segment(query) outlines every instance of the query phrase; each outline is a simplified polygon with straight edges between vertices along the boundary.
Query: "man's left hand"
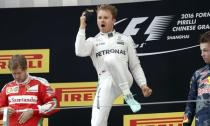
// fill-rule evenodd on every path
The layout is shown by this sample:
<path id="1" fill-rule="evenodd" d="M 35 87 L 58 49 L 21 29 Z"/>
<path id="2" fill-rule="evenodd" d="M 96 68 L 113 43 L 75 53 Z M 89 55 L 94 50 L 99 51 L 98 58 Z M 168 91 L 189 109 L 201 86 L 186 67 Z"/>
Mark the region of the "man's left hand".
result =
<path id="1" fill-rule="evenodd" d="M 150 89 L 147 85 L 143 85 L 142 87 L 141 85 L 142 92 L 144 96 L 145 97 L 149 97 L 152 93 L 152 89 Z"/>
<path id="2" fill-rule="evenodd" d="M 19 124 L 22 124 L 29 120 L 33 115 L 34 111 L 31 109 L 25 109 L 27 110 L 23 111 L 21 115 L 20 115 L 18 120 Z"/>

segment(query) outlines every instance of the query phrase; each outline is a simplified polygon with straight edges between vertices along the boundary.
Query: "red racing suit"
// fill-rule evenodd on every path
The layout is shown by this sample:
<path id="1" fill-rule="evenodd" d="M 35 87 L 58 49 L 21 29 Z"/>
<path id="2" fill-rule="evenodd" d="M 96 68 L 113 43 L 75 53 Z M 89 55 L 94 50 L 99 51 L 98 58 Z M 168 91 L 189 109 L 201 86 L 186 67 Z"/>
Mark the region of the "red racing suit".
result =
<path id="1" fill-rule="evenodd" d="M 58 103 L 55 93 L 50 86 L 47 80 L 46 80 L 42 78 L 28 75 L 28 76 L 25 82 L 21 83 L 17 83 L 15 80 L 7 84 L 2 88 L 1 95 L 1 102 L 0 107 L 8 106 L 11 107 L 16 110 L 16 113 L 12 114 L 9 118 L 9 126 L 42 126 L 42 117 L 50 115 L 58 111 L 58 109 L 54 109 L 59 106 Z M 33 116 L 23 124 L 18 124 L 18 119 L 22 112 L 18 112 L 19 110 L 23 110 L 26 109 L 33 109 L 34 111 Z"/>

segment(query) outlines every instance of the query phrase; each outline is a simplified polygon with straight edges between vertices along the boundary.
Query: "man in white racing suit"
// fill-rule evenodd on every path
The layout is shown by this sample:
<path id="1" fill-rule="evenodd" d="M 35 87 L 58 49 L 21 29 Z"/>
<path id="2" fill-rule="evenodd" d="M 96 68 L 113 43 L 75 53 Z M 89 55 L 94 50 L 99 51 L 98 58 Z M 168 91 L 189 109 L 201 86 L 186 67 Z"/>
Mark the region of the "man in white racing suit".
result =
<path id="1" fill-rule="evenodd" d="M 135 100 L 130 90 L 130 88 L 133 82 L 133 77 L 142 90 L 144 96 L 147 97 L 151 95 L 152 91 L 147 85 L 146 79 L 138 58 L 134 47 L 134 43 L 131 37 L 119 33 L 114 30 L 114 24 L 116 20 L 117 10 L 115 6 L 109 5 L 100 5 L 97 9 L 97 24 L 100 31 L 95 37 L 91 37 L 86 39 L 85 29 L 87 25 L 86 21 L 87 17 L 85 11 L 80 18 L 80 27 L 76 38 L 75 49 L 76 55 L 82 57 L 90 56 L 96 69 L 99 79 L 99 83 L 94 101 L 92 111 L 91 126 L 107 126 L 107 122 L 111 107 L 113 102 L 116 98 L 122 94 L 126 102 L 134 113 L 141 109 L 140 103 Z"/>

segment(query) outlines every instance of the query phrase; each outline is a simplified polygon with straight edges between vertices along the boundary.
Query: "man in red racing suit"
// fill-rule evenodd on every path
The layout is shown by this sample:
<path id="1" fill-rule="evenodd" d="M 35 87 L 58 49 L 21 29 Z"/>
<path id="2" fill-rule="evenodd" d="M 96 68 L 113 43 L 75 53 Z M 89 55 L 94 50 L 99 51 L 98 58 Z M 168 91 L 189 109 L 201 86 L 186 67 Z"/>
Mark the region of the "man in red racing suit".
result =
<path id="1" fill-rule="evenodd" d="M 1 93 L 1 101 L 0 105 L 1 109 L 0 116 L 3 112 L 4 108 L 8 108 L 9 119 L 8 120 L 9 126 L 42 126 L 42 117 L 51 115 L 52 114 L 58 111 L 57 106 L 58 108 L 58 102 L 57 100 L 54 92 L 50 86 L 48 82 L 48 81 L 43 78 L 31 76 L 27 73 L 25 69 L 18 65 L 17 69 L 10 68 L 11 71 L 14 78 L 14 81 L 10 82 L 3 87 Z M 13 59 L 26 60 L 20 55 L 16 55 L 11 58 Z M 11 61 L 12 62 L 15 60 Z"/>

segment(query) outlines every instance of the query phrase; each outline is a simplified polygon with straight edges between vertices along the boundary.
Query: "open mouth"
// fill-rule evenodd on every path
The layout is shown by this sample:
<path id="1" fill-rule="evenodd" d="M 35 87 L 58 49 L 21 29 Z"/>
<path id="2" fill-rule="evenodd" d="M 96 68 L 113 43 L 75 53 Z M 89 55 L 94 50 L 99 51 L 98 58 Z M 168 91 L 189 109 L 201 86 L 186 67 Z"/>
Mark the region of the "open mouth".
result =
<path id="1" fill-rule="evenodd" d="M 105 25 L 103 24 L 101 24 L 101 27 L 105 27 Z"/>

